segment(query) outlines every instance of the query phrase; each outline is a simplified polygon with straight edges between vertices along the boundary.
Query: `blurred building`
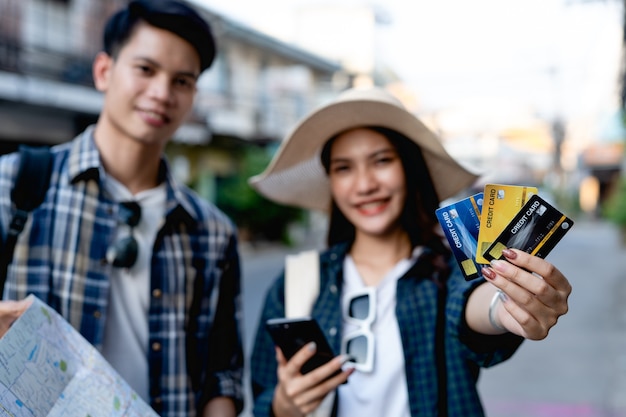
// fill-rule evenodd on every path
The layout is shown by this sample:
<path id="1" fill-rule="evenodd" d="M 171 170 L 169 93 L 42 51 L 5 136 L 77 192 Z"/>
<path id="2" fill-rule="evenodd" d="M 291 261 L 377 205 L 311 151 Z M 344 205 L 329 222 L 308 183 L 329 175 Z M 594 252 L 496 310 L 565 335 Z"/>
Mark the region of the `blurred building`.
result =
<path id="1" fill-rule="evenodd" d="M 590 178 L 595 181 L 597 189 L 597 205 L 601 204 L 607 200 L 616 189 L 619 181 L 620 175 L 623 175 L 624 151 L 626 140 L 626 123 L 624 120 L 622 111 L 618 111 L 603 118 L 596 134 L 597 140 L 587 146 L 581 154 L 580 164 Z"/>
<path id="2" fill-rule="evenodd" d="M 424 115 L 423 119 L 441 136 L 447 150 L 456 158 L 473 171 L 482 175 L 475 185 L 478 191 L 487 183 L 538 185 L 542 183 L 553 167 L 554 144 L 549 123 L 538 118 L 528 106 L 515 104 L 504 101 L 485 101 L 473 100 L 469 103 L 461 103 L 457 106 L 449 106 Z"/>
<path id="3" fill-rule="evenodd" d="M 219 46 L 216 62 L 199 80 L 199 91 L 191 117 L 178 131 L 168 149 L 176 175 L 187 181 L 203 174 L 204 193 L 210 198 L 213 177 L 237 171 L 237 153 L 242 147 L 258 143 L 278 142 L 300 117 L 338 90 L 344 88 L 347 80 L 339 63 L 262 34 L 208 10 L 200 10 L 212 25 Z M 101 47 L 101 33 L 106 18 L 127 1 L 119 0 L 0 0 L 0 154 L 16 149 L 20 143 L 55 144 L 70 140 L 88 125 L 96 121 L 103 97 L 93 87 L 91 68 L 92 60 Z"/>

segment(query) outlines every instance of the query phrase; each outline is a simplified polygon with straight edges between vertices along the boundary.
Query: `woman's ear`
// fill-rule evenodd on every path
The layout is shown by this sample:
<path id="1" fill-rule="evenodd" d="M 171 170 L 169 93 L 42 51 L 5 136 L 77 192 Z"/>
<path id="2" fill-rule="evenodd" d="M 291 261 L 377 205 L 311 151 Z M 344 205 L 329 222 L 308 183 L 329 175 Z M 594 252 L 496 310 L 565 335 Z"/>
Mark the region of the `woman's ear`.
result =
<path id="1" fill-rule="evenodd" d="M 95 86 L 98 91 L 102 92 L 106 91 L 108 87 L 111 69 L 114 62 L 112 57 L 104 52 L 99 52 L 96 56 L 93 63 L 92 68 L 92 72 Z"/>

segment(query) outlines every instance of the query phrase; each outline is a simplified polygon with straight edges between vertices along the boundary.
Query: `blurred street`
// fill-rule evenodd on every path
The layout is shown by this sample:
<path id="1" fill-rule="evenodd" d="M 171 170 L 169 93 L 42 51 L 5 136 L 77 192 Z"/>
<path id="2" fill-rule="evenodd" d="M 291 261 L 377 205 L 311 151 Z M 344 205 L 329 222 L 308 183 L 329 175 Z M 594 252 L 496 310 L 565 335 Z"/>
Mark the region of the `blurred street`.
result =
<path id="1" fill-rule="evenodd" d="M 303 213 L 272 203 L 249 187 L 248 178 L 259 173 L 302 117 L 351 87 L 376 86 L 387 90 L 439 137 L 451 157 L 480 175 L 475 192 L 487 183 L 537 185 L 579 206 L 584 213 L 604 212 L 614 197 L 626 202 L 622 182 L 626 176 L 626 0 L 421 1 L 321 0 L 187 0 L 209 24 L 217 43 L 214 64 L 194 80 L 193 108 L 179 123 L 170 123 L 171 140 L 163 147 L 170 175 L 225 211 L 244 237 L 273 240 Z M 567 275 L 573 286 L 570 309 L 545 341 L 526 341 L 511 360 L 481 373 L 479 387 L 488 417 L 626 417 L 626 237 L 622 243 L 615 225 L 590 219 L 580 219 L 548 258 Z M 100 119 L 106 94 L 95 87 L 93 60 L 102 51 L 102 32 L 111 13 L 130 0 L 0 0 L 0 155 L 16 151 L 21 144 L 36 147 L 64 144 Z M 298 247 L 264 243 L 241 243 L 244 348 L 248 364 L 261 305 L 268 287 L 283 267 L 285 254 L 321 247 L 320 219 L 312 212 L 307 224 L 288 229 Z M 145 93 L 151 101 L 162 100 L 142 83 L 128 100 Z M 250 387 L 246 368 L 246 406 L 241 416 L 251 417 Z M 174 98 L 175 89 L 158 88 Z M 101 173 L 115 174 L 108 163 Z"/>
<path id="2" fill-rule="evenodd" d="M 579 219 L 573 228 L 549 255 L 549 259 L 568 277 L 573 287 L 569 311 L 544 341 L 526 341 L 511 360 L 482 372 L 479 386 L 488 417 L 626 417 L 626 302 L 626 247 L 621 246 L 617 230 L 613 225 L 603 222 Z M 285 249 L 277 246 L 260 246 L 256 248 L 244 246 L 242 250 L 244 321 L 246 355 L 248 359 L 259 311 L 266 289 L 282 266 Z M 250 416 L 248 402 L 244 416 Z M 299 249 L 291 248 L 287 252 L 294 252 Z"/>

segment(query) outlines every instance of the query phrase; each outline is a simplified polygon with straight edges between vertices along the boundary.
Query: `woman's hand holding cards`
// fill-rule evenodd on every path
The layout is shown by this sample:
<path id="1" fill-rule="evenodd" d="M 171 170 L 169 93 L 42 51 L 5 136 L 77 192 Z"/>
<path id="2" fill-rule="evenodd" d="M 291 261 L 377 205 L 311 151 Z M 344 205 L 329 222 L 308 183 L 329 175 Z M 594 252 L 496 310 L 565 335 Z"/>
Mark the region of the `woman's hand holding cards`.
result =
<path id="1" fill-rule="evenodd" d="M 561 316 L 568 312 L 568 298 L 572 290 L 570 283 L 556 267 L 546 260 L 516 249 L 504 249 L 503 253 L 505 260 L 493 260 L 490 266 L 483 268 L 482 273 L 484 277 L 496 287 L 502 291 L 501 301 L 494 312 L 499 323 L 510 332 L 532 340 L 540 340 L 545 338 Z"/>

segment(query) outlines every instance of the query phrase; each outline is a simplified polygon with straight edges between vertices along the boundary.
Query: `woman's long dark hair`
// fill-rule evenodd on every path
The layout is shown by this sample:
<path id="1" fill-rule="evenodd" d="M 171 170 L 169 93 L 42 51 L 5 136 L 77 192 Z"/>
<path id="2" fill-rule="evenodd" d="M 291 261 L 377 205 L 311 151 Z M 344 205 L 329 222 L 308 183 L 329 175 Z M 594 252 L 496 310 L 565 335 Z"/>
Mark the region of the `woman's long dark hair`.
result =
<path id="1" fill-rule="evenodd" d="M 435 231 L 438 223 L 435 212 L 439 205 L 440 201 L 435 189 L 421 149 L 416 143 L 397 132 L 388 128 L 372 126 L 365 127 L 385 136 L 396 149 L 401 161 L 406 181 L 406 201 L 400 219 L 401 225 L 408 233 L 412 246 L 424 245 L 432 247 L 438 253 L 446 252 L 439 236 Z M 332 200 L 327 238 L 327 245 L 331 246 L 341 242 L 353 242 L 355 237 L 355 228 L 339 209 L 334 200 Z M 330 167 L 330 150 L 338 134 L 327 141 L 321 152 L 321 161 L 328 176 Z"/>

